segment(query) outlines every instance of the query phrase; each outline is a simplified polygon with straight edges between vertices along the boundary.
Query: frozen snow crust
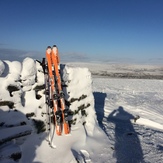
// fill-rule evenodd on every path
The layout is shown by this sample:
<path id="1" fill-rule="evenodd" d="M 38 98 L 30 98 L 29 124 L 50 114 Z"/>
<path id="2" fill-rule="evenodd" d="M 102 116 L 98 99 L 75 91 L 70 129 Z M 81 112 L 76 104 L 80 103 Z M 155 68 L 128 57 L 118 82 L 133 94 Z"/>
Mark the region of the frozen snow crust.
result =
<path id="1" fill-rule="evenodd" d="M 66 103 L 72 113 L 70 117 L 71 123 L 71 134 L 67 135 L 57 136 L 55 133 L 52 138 L 52 146 L 49 146 L 47 134 L 45 130 L 46 118 L 46 109 L 44 93 L 44 77 L 41 65 L 31 58 L 26 58 L 22 63 L 15 61 L 0 61 L 0 163 L 56 163 L 114 163 L 162 163 L 163 155 L 163 81 L 154 79 L 155 75 L 157 79 L 161 79 L 162 67 L 152 67 L 135 65 L 136 66 L 119 66 L 115 64 L 105 66 L 96 64 L 72 63 L 61 65 L 61 75 L 64 82 L 63 88 L 65 95 Z M 127 71 L 138 72 L 136 75 L 141 76 L 142 72 L 146 72 L 145 76 L 149 73 L 153 80 L 145 79 L 140 79 L 134 76 L 131 80 L 126 77 L 122 79 L 123 74 L 130 73 Z M 110 73 L 113 74 L 113 79 L 108 77 Z M 90 68 L 94 75 L 91 77 Z"/>

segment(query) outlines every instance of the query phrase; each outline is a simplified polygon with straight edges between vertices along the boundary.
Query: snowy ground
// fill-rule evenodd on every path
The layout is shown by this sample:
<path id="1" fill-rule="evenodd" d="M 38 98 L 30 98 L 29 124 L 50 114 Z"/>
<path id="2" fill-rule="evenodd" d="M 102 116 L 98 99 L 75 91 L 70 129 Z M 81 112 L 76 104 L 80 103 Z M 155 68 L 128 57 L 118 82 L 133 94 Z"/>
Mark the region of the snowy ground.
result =
<path id="1" fill-rule="evenodd" d="M 95 107 L 97 114 L 97 118 L 100 126 L 106 134 L 108 138 L 109 145 L 105 152 L 106 153 L 105 157 L 108 156 L 107 152 L 113 154 L 108 158 L 109 162 L 120 162 L 125 163 L 131 162 L 136 163 L 145 162 L 156 163 L 154 162 L 161 163 L 163 160 L 163 101 L 163 80 L 153 80 L 131 79 L 115 79 L 97 78 L 93 78 L 93 88 L 95 100 Z M 135 117 L 140 118 L 136 120 Z"/>
<path id="2" fill-rule="evenodd" d="M 82 116 L 79 111 L 72 119 L 77 119 L 76 124 L 71 126 L 71 134 L 67 136 L 58 136 L 54 135 L 52 142 L 53 148 L 49 146 L 48 139 L 46 132 L 37 134 L 36 130 L 31 119 L 41 120 L 45 120 L 45 116 L 41 116 L 46 109 L 43 96 L 39 99 L 36 99 L 36 92 L 34 89 L 37 85 L 43 84 L 43 78 L 39 65 L 28 58 L 21 64 L 18 62 L 0 61 L 0 80 L 1 84 L 0 91 L 0 102 L 7 100 L 14 102 L 15 107 L 13 110 L 5 106 L 0 106 L 0 141 L 6 136 L 5 131 L 10 131 L 9 129 L 15 128 L 14 135 L 25 132 L 29 135 L 21 137 L 6 143 L 0 144 L 0 162 L 5 163 L 13 163 L 17 162 L 24 163 L 73 163 L 77 162 L 84 163 L 163 163 L 163 80 L 147 79 L 134 79 L 108 78 L 106 74 L 104 78 L 101 73 L 105 67 L 105 72 L 125 73 L 142 72 L 135 75 L 137 76 L 145 71 L 147 75 L 162 76 L 162 66 L 142 66 L 138 65 L 132 66 L 119 66 L 114 64 L 114 66 L 100 66 L 96 64 L 73 64 L 69 63 L 67 67 L 64 67 L 63 76 L 68 85 L 65 89 L 67 101 L 73 101 L 69 109 L 74 110 L 82 106 L 85 108 L 87 116 Z M 6 89 L 10 84 L 17 86 L 20 90 L 9 93 Z M 21 158 L 16 160 L 10 159 L 13 152 L 22 154 Z M 92 71 L 96 72 L 92 79 L 88 69 L 80 68 L 76 68 L 80 65 L 82 67 L 89 67 Z M 28 119 L 25 114 L 34 112 L 35 116 Z M 37 92 L 40 95 L 44 95 L 42 90 Z M 32 64 L 32 68 L 28 66 Z M 10 136 L 14 134 L 11 132 Z"/>

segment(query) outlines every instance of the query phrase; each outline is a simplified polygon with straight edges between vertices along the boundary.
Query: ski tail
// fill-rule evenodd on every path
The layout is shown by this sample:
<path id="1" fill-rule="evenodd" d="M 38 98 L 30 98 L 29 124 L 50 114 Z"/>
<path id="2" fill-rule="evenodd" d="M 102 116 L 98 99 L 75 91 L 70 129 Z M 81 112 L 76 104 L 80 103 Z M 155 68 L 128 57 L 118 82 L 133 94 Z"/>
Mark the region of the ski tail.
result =
<path id="1" fill-rule="evenodd" d="M 68 118 L 68 109 L 66 109 L 65 105 L 65 101 L 63 97 L 60 99 L 60 100 L 62 112 L 63 123 L 64 131 L 65 134 L 69 134 L 70 132 L 70 130 Z"/>
<path id="2" fill-rule="evenodd" d="M 64 124 L 64 128 L 65 132 L 64 130 L 65 134 L 69 134 L 70 132 L 69 122 L 68 119 L 69 110 L 67 109 L 65 109 L 64 112 L 64 120 L 65 120 Z"/>

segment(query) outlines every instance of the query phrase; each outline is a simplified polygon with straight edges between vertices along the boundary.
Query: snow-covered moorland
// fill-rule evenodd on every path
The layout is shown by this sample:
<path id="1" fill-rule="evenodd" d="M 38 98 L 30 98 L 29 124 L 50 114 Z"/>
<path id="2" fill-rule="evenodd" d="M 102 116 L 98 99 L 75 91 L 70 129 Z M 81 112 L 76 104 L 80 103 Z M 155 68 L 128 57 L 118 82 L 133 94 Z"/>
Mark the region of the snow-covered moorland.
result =
<path id="1" fill-rule="evenodd" d="M 163 79 L 163 67 L 161 64 L 157 63 L 154 64 L 150 63 L 146 64 L 134 63 L 108 62 L 101 62 L 103 63 L 97 62 L 90 62 L 84 63 L 80 62 L 80 63 L 75 62 L 68 63 L 68 65 L 70 65 L 84 67 L 88 67 L 91 72 L 92 76 L 98 76 L 114 78 L 118 78 L 137 79 Z"/>
<path id="2" fill-rule="evenodd" d="M 161 78 L 163 68 L 160 66 L 140 66 L 128 67 L 115 65 L 113 66 L 102 66 L 95 64 L 87 64 L 81 63 L 79 64 L 71 63 L 61 66 L 62 70 L 62 77 L 65 82 L 64 90 L 66 101 L 70 104 L 69 108 L 72 112 L 71 119 L 71 134 L 67 135 L 57 136 L 51 132 L 52 143 L 50 147 L 46 130 L 46 110 L 44 92 L 44 78 L 41 67 L 39 63 L 30 58 L 26 58 L 22 63 L 15 61 L 0 61 L 0 153 L 0 162 L 4 163 L 8 162 L 33 163 L 31 162 L 40 163 L 72 163 L 76 162 L 99 163 L 142 163 L 140 162 L 161 163 L 163 160 L 163 82 Z M 144 72 L 154 79 L 145 79 L 141 76 Z M 129 74 L 129 78 L 135 79 L 119 78 L 125 74 Z M 144 79 L 138 79 L 138 74 Z M 137 77 L 133 77 L 134 71 Z M 90 71 L 94 74 L 92 78 Z M 111 73 L 116 76 L 107 75 Z"/>

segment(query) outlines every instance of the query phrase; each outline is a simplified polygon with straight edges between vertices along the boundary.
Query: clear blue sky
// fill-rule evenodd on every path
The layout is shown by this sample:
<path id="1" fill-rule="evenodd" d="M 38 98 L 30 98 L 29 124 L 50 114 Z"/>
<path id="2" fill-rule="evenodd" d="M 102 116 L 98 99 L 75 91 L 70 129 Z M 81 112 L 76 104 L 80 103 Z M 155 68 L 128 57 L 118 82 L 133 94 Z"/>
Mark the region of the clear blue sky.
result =
<path id="1" fill-rule="evenodd" d="M 45 53 L 46 46 L 55 44 L 58 46 L 61 57 L 61 60 L 69 59 L 81 61 L 84 60 L 99 60 L 122 59 L 130 58 L 134 60 L 147 58 L 148 59 L 152 58 L 159 59 L 163 58 L 163 0 L 0 0 L 0 57 L 2 58 L 10 56 L 11 58 L 17 56 L 22 57 L 35 55 L 35 57 L 41 60 Z"/>

